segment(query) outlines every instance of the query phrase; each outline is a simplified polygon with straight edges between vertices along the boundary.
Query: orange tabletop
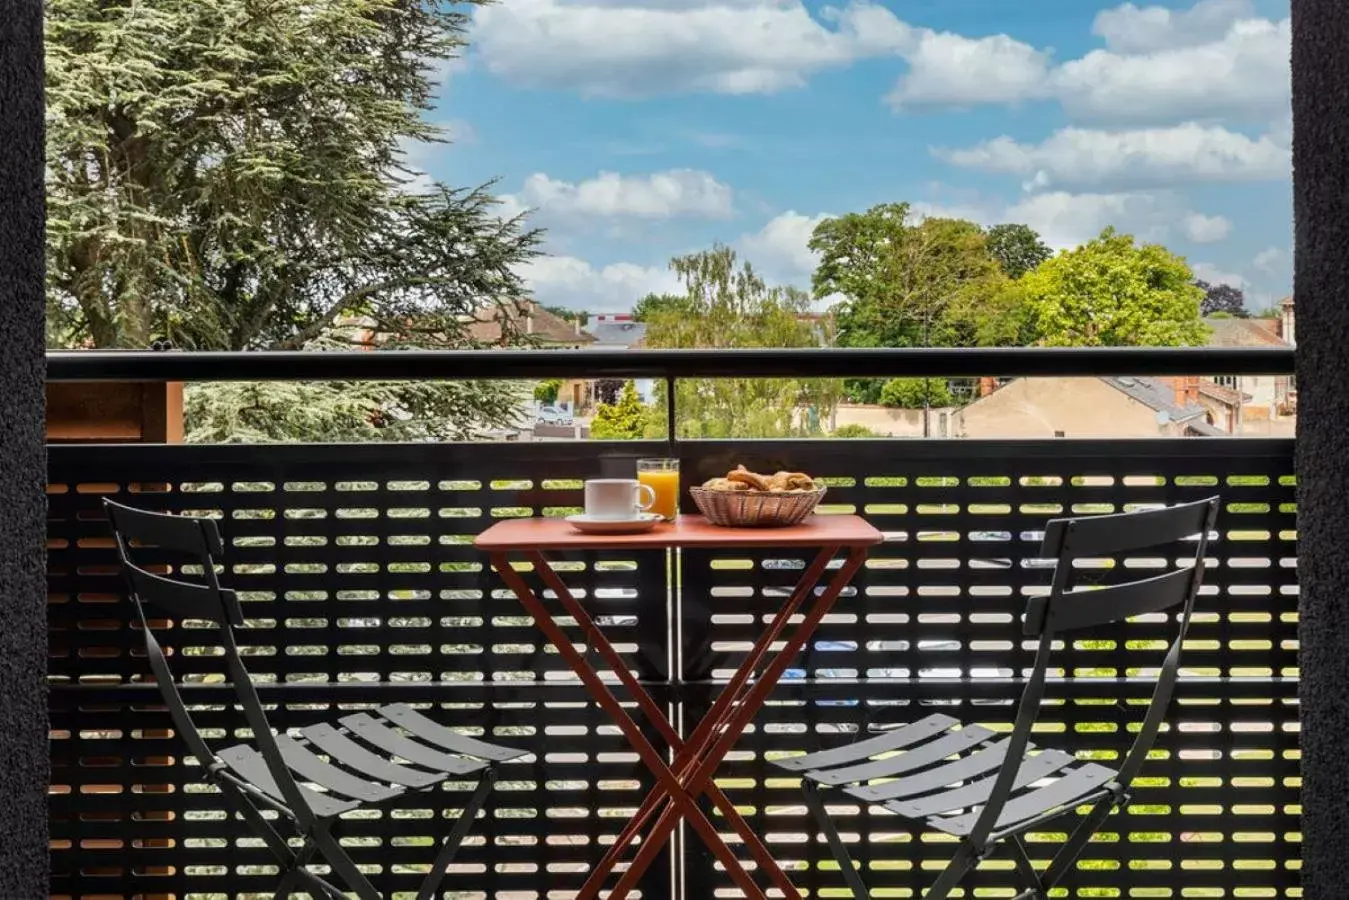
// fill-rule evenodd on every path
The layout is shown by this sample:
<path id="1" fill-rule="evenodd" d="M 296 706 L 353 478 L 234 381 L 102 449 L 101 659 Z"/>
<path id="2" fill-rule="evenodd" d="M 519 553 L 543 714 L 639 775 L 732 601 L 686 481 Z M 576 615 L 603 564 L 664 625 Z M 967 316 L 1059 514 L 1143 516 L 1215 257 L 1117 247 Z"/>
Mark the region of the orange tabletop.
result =
<path id="1" fill-rule="evenodd" d="M 811 547 L 833 546 L 852 548 L 873 546 L 883 542 L 883 534 L 860 517 L 853 515 L 812 515 L 799 525 L 780 528 L 731 528 L 712 525 L 699 515 L 681 515 L 672 523 L 658 525 L 649 532 L 625 535 L 594 535 L 581 533 L 561 518 L 535 518 L 506 520 L 489 527 L 475 539 L 474 546 L 483 551 L 548 550 L 650 549 L 689 547 Z"/>

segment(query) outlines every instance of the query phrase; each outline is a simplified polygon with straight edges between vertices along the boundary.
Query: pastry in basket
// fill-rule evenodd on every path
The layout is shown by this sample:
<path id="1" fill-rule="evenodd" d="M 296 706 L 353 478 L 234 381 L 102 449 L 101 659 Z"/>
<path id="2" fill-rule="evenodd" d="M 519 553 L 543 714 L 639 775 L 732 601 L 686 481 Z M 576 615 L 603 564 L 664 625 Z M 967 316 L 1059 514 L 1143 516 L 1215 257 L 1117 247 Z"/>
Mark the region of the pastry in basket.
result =
<path id="1" fill-rule="evenodd" d="M 750 487 L 748 484 L 740 481 L 733 481 L 728 478 L 722 477 L 709 479 L 703 486 L 704 490 L 734 492 L 743 491 L 749 491 Z"/>
<path id="2" fill-rule="evenodd" d="M 806 473 L 779 471 L 768 479 L 769 490 L 777 492 L 798 492 L 815 490 L 814 480 Z"/>
<path id="3" fill-rule="evenodd" d="M 753 472 L 741 465 L 722 478 L 713 478 L 704 483 L 703 488 L 710 491 L 746 491 L 756 493 L 796 493 L 815 491 L 817 487 L 812 477 L 804 473 L 779 471 L 771 476 Z"/>
<path id="4" fill-rule="evenodd" d="M 726 477 L 728 481 L 744 484 L 749 490 L 762 492 L 770 490 L 767 479 L 762 475 L 752 472 L 741 465 L 734 470 L 728 473 Z"/>

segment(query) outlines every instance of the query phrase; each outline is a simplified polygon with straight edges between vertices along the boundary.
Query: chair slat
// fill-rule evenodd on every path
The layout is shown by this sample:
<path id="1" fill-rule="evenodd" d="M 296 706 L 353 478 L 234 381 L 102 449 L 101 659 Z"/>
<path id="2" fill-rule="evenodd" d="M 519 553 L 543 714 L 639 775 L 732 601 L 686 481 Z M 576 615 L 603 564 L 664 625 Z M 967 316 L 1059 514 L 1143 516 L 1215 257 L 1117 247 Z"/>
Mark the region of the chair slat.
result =
<path id="1" fill-rule="evenodd" d="M 888 802 L 884 804 L 886 809 L 911 819 L 922 819 L 955 810 L 979 805 L 987 801 L 997 780 L 997 775 L 931 796 L 910 800 Z M 1047 750 L 1037 755 L 1026 759 L 1021 763 L 1012 790 L 1021 789 L 1064 768 L 1075 761 L 1072 755 L 1056 750 Z M 974 824 L 971 818 L 970 827 Z"/>
<path id="2" fill-rule="evenodd" d="M 785 758 L 774 762 L 778 767 L 790 771 L 818 770 L 858 762 L 882 754 L 905 748 L 931 738 L 960 724 L 958 720 L 943 714 L 933 714 L 921 720 L 854 743 L 805 755 Z"/>
<path id="3" fill-rule="evenodd" d="M 323 760 L 303 745 L 286 735 L 277 735 L 275 739 L 285 763 L 305 780 L 315 783 L 328 790 L 368 803 L 378 803 L 402 793 L 402 787 L 391 787 L 362 778 Z"/>
<path id="4" fill-rule="evenodd" d="M 1089 764 L 1066 774 L 1051 784 L 1009 800 L 1002 812 L 995 827 L 1003 829 L 1037 818 L 1051 811 L 1076 805 L 1113 779 L 1116 774 L 1113 770 L 1096 764 Z M 979 814 L 975 812 L 952 818 L 930 820 L 929 824 L 938 829 L 957 836 L 968 834 Z"/>
<path id="5" fill-rule="evenodd" d="M 1063 555 L 1070 559 L 1094 556 L 1109 556 L 1177 542 L 1206 531 L 1210 511 L 1218 502 L 1217 497 L 1160 509 L 1050 521 L 1047 525 L 1041 555 L 1045 558 L 1058 558 Z"/>
<path id="6" fill-rule="evenodd" d="M 809 772 L 805 775 L 821 784 L 834 785 L 852 784 L 901 774 L 928 766 L 994 738 L 996 733 L 981 726 L 968 726 L 898 755 L 857 765 L 830 770 Z"/>
<path id="7" fill-rule="evenodd" d="M 848 788 L 846 792 L 857 799 L 870 803 L 878 803 L 931 793 L 998 769 L 1005 758 L 1010 743 L 1010 739 L 1003 739 L 956 761 L 903 778 L 878 784 Z"/>
<path id="8" fill-rule="evenodd" d="M 239 745 L 222 750 L 217 756 L 243 780 L 279 803 L 286 804 L 281 791 L 273 778 L 263 757 L 256 749 L 248 745 Z M 314 814 L 324 818 L 334 816 L 358 808 L 361 802 L 352 800 L 345 801 L 313 790 L 302 785 L 297 785 Z"/>
<path id="9" fill-rule="evenodd" d="M 476 760 L 444 753 L 407 738 L 364 712 L 343 717 L 340 723 L 363 740 L 384 751 L 419 766 L 450 774 L 466 774 L 484 769 L 486 764 Z"/>
<path id="10" fill-rule="evenodd" d="M 104 498 L 104 505 L 116 530 L 127 540 L 189 554 L 199 558 L 208 554 L 216 556 L 223 555 L 223 546 L 218 527 L 212 519 L 151 512 L 123 505 Z"/>
<path id="11" fill-rule="evenodd" d="M 423 789 L 446 779 L 443 773 L 424 771 L 392 762 L 360 745 L 338 729 L 326 723 L 301 728 L 301 733 L 311 744 L 343 765 L 377 781 L 402 785 L 414 789 Z"/>
<path id="12" fill-rule="evenodd" d="M 393 704 L 378 709 L 381 715 L 425 742 L 447 749 L 452 752 L 498 762 L 509 761 L 527 755 L 527 751 L 486 742 L 461 734 L 426 717 L 404 704 Z"/>
<path id="13" fill-rule="evenodd" d="M 193 618 L 220 622 L 224 614 L 222 601 L 229 602 L 236 600 L 232 590 L 216 591 L 206 586 L 184 582 L 147 572 L 129 561 L 124 561 L 134 590 L 141 601 L 177 618 Z"/>
<path id="14" fill-rule="evenodd" d="M 1122 621 L 1130 617 L 1163 611 L 1179 605 L 1188 597 L 1194 573 L 1192 569 L 1181 568 L 1147 579 L 1096 588 L 1074 590 L 1051 598 L 1046 626 L 1051 632 L 1093 627 L 1112 622 Z"/>

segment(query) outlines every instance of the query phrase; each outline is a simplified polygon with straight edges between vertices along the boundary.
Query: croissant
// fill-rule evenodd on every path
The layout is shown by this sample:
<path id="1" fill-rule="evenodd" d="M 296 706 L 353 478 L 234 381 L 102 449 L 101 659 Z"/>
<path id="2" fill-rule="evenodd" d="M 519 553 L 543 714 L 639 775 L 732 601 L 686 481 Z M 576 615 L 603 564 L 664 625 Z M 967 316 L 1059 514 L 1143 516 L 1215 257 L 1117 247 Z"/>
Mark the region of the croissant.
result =
<path id="1" fill-rule="evenodd" d="M 751 472 L 742 465 L 727 474 L 726 478 L 729 481 L 746 485 L 749 490 L 760 491 L 770 491 L 767 480 L 759 474 Z"/>

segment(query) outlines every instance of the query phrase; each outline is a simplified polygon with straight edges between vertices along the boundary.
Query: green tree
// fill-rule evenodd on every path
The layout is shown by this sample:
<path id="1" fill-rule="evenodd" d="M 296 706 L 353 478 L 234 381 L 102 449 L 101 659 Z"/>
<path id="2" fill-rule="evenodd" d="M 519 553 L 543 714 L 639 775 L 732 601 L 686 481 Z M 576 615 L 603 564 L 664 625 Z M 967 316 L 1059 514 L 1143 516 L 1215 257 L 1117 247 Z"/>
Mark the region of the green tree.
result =
<path id="1" fill-rule="evenodd" d="M 830 434 L 831 437 L 841 439 L 861 439 L 874 438 L 879 437 L 877 433 L 871 429 L 863 425 L 855 423 L 851 423 L 839 427 Z"/>
<path id="2" fill-rule="evenodd" d="M 818 337 L 809 319 L 810 297 L 801 290 L 767 285 L 748 263 L 739 263 L 733 250 L 717 244 L 712 250 L 673 259 L 670 266 L 684 282 L 684 303 L 670 305 L 650 316 L 646 338 L 647 346 L 655 348 L 717 348 L 818 347 Z M 831 420 L 842 390 L 840 381 L 829 379 L 688 379 L 677 382 L 678 429 L 683 437 L 782 437 L 820 433 Z"/>
<path id="3" fill-rule="evenodd" d="M 590 438 L 600 440 L 632 440 L 642 438 L 652 426 L 653 411 L 642 403 L 634 383 L 630 381 L 625 383 L 616 402 L 612 404 L 598 404 L 590 428 Z"/>
<path id="4" fill-rule="evenodd" d="M 659 294 L 651 293 L 642 298 L 633 308 L 633 319 L 638 322 L 648 322 L 657 315 L 664 313 L 686 311 L 691 307 L 688 298 L 680 295 Z"/>
<path id="5" fill-rule="evenodd" d="M 468 7 L 420 0 L 327 0 L 320 4 L 226 0 L 46 0 L 48 248 L 50 334 L 54 344 L 142 348 L 162 337 L 185 349 L 300 348 L 322 336 L 340 315 L 371 317 L 399 345 L 466 347 L 465 321 L 486 306 L 517 304 L 528 296 L 516 267 L 534 255 L 539 236 L 516 219 L 502 223 L 488 188 L 415 187 L 404 148 L 444 136 L 422 116 L 433 107 L 434 74 L 462 50 Z"/>
<path id="6" fill-rule="evenodd" d="M 838 345 L 852 347 L 968 346 L 994 341 L 996 332 L 984 311 L 983 301 L 991 296 L 1004 297 L 1005 277 L 989 250 L 988 238 L 978 225 L 964 220 L 929 218 L 915 221 L 908 203 L 887 204 L 819 223 L 809 244 L 822 257 L 812 279 L 816 298 L 842 294 L 843 298 L 836 311 Z"/>
<path id="7" fill-rule="evenodd" d="M 1204 292 L 1194 285 L 1193 273 L 1184 259 L 1157 244 L 1138 245 L 1133 237 L 1108 228 L 1097 239 L 1047 261 L 1015 283 L 1044 346 L 1195 346 L 1203 344 L 1208 332 L 1199 315 Z"/>
<path id="8" fill-rule="evenodd" d="M 552 404 L 556 402 L 562 383 L 561 379 L 548 379 L 538 383 L 533 390 L 533 399 L 544 404 Z"/>
<path id="9" fill-rule="evenodd" d="M 987 242 L 989 251 L 1004 273 L 1011 279 L 1018 279 L 1054 255 L 1049 247 L 1041 240 L 1040 235 L 1025 224 L 1001 224 L 987 230 Z"/>
<path id="10" fill-rule="evenodd" d="M 880 393 L 880 403 L 888 407 L 906 409 L 921 409 L 927 406 L 940 408 L 953 406 L 955 402 L 947 381 L 943 379 L 917 378 L 896 378 L 885 382 Z"/>
<path id="11" fill-rule="evenodd" d="M 465 323 L 517 307 L 529 297 L 516 268 L 535 255 L 539 236 L 519 218 L 502 222 L 488 186 L 463 190 L 436 183 L 417 189 L 404 152 L 415 143 L 443 141 L 443 134 L 422 118 L 433 102 L 434 74 L 463 49 L 468 7 L 415 0 L 327 0 L 319 5 L 245 0 L 48 0 L 46 5 L 48 338 L 51 345 L 141 349 L 160 338 L 186 350 L 349 349 L 352 336 L 336 326 L 347 316 L 380 333 L 380 348 L 473 346 Z M 518 391 L 487 382 L 365 386 L 239 385 L 192 392 L 187 412 L 201 439 L 235 439 L 226 424 L 262 439 L 357 439 L 460 435 L 512 422 Z"/>

